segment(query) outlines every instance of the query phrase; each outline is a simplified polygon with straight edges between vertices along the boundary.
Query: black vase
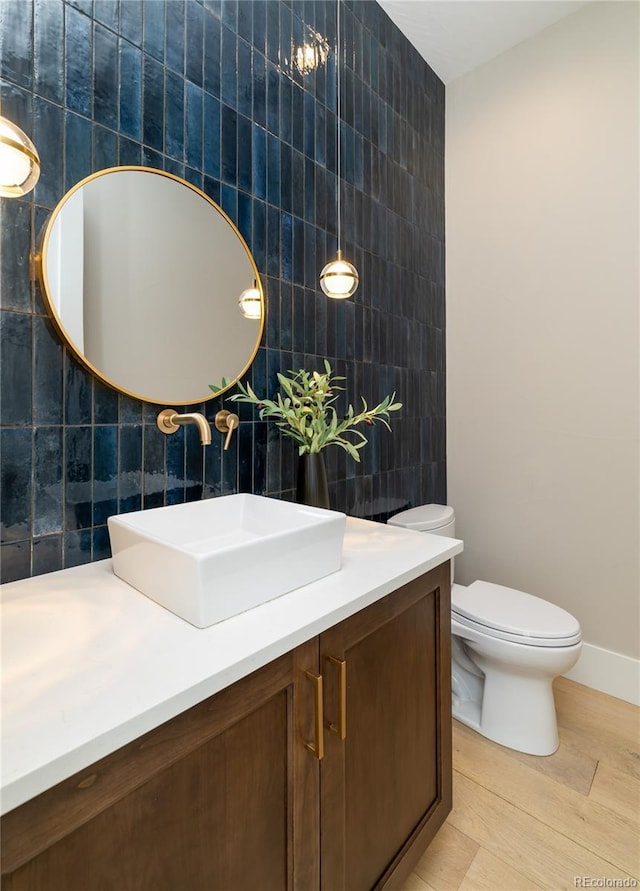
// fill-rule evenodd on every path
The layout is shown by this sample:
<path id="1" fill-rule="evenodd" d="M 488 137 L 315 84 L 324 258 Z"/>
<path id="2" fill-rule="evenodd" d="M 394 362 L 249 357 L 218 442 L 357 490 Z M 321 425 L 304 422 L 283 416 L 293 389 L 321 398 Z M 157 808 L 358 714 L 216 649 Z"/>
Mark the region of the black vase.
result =
<path id="1" fill-rule="evenodd" d="M 330 506 L 325 464 L 322 453 L 299 455 L 296 494 L 296 501 L 301 504 L 328 509 Z"/>

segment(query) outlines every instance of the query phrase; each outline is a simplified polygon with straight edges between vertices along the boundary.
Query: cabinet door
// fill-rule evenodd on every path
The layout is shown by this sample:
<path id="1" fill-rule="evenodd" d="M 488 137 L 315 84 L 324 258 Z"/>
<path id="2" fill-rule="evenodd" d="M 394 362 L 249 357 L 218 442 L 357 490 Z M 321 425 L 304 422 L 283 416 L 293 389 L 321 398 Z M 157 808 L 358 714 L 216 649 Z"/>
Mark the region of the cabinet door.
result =
<path id="1" fill-rule="evenodd" d="M 376 887 L 399 887 L 451 809 L 450 595 L 449 588 L 449 564 L 443 565 L 320 635 L 320 666 L 325 679 L 325 719 L 334 729 L 326 734 L 325 758 L 321 763 L 321 887 L 326 891 L 367 891 Z M 340 673 L 346 671 L 346 705 L 342 700 Z M 345 710 L 346 726 L 341 728 L 341 707 Z"/>
<path id="2" fill-rule="evenodd" d="M 99 891 L 216 891 L 317 889 L 319 884 L 318 845 L 318 762 L 303 744 L 314 735 L 313 691 L 304 671 L 317 669 L 317 639 L 286 655 L 14 811 L 3 818 L 3 888 L 7 891 Z"/>

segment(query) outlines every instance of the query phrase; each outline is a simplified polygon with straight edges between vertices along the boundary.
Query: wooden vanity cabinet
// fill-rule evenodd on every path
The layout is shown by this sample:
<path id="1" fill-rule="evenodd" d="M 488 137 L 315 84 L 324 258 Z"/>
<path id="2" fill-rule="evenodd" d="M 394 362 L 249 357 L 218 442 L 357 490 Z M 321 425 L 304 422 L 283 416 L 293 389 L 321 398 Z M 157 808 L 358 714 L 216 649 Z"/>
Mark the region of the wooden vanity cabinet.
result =
<path id="1" fill-rule="evenodd" d="M 365 609 L 13 811 L 2 818 L 2 888 L 6 891 L 121 891 L 348 891 L 399 887 L 451 808 L 449 575 L 447 563 Z M 316 723 L 321 706 L 323 728 Z M 325 757 L 317 758 L 318 741 Z"/>
<path id="2" fill-rule="evenodd" d="M 320 635 L 320 666 L 325 679 L 325 717 L 339 731 L 340 707 L 340 669 L 346 672 L 346 734 L 328 732 L 321 768 L 321 886 L 324 891 L 362 891 L 373 888 L 400 888 L 451 808 L 451 675 L 449 566 L 448 562 Z"/>

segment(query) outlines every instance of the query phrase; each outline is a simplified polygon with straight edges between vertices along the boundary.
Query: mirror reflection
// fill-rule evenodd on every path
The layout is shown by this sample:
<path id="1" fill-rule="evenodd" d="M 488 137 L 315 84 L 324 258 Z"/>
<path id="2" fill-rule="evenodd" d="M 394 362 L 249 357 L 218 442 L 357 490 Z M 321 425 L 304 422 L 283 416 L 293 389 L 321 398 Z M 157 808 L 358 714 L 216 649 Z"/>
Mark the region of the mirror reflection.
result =
<path id="1" fill-rule="evenodd" d="M 149 402 L 179 405 L 204 401 L 213 396 L 210 384 L 226 389 L 244 374 L 257 352 L 264 322 L 264 301 L 256 265 L 240 233 L 222 210 L 201 191 L 172 175 L 149 168 L 112 168 L 91 176 L 76 185 L 56 207 L 45 229 L 41 255 L 41 279 L 52 317 L 68 345 L 84 365 L 116 389 Z M 246 314 L 239 303 L 242 293 L 254 289 L 254 312 Z"/>

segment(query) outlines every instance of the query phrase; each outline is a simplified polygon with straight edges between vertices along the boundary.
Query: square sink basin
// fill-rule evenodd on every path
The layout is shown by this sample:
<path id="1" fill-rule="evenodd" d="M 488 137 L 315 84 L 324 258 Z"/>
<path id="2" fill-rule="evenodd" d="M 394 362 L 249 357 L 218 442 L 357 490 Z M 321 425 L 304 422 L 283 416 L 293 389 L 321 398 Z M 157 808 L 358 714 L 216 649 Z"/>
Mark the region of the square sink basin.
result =
<path id="1" fill-rule="evenodd" d="M 340 569 L 346 517 L 342 513 L 249 494 L 238 494 L 108 517 L 114 574 L 151 599 L 197 627 L 207 627 L 317 580 Z"/>

